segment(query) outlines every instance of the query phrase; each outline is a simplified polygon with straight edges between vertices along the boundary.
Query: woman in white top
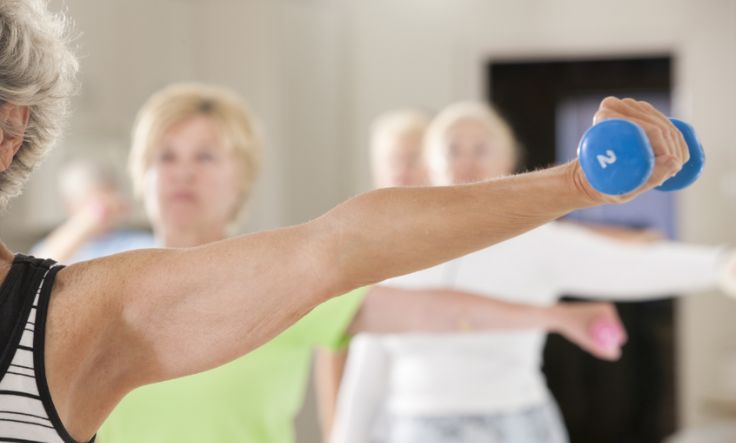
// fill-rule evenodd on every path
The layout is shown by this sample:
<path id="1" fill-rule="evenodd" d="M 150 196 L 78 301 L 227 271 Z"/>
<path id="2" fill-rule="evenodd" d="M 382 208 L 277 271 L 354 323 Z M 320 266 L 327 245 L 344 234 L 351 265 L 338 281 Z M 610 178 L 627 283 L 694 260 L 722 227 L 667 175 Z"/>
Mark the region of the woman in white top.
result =
<path id="1" fill-rule="evenodd" d="M 334 443 L 372 441 L 411 443 L 540 442 L 567 442 L 566 432 L 540 369 L 545 331 L 526 332 L 490 333 L 477 331 L 460 334 L 409 334 L 362 337 L 353 344 L 339 401 L 333 436 Z M 419 289 L 448 288 L 541 305 L 554 304 L 562 294 L 578 294 L 622 300 L 636 300 L 714 288 L 723 274 L 723 251 L 718 248 L 663 242 L 651 244 L 616 241 L 571 224 L 552 223 L 501 244 L 419 272 L 384 282 L 391 287 Z M 516 166 L 518 151 L 510 128 L 495 112 L 482 104 L 455 104 L 437 116 L 428 130 L 424 151 L 433 185 L 462 184 L 511 174 Z"/>

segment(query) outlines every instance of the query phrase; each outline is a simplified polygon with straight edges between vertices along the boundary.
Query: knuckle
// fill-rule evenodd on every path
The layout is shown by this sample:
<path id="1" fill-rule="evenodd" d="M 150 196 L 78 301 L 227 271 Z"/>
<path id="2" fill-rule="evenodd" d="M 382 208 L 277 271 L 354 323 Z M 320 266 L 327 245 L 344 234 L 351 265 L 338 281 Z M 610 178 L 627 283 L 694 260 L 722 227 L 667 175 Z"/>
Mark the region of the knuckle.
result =
<path id="1" fill-rule="evenodd" d="M 646 132 L 651 141 L 656 142 L 662 142 L 665 137 L 665 132 L 661 126 L 655 125 L 646 125 Z"/>
<path id="2" fill-rule="evenodd" d="M 600 108 L 603 109 L 609 109 L 619 104 L 621 100 L 613 96 L 608 96 L 601 101 Z"/>
<path id="3" fill-rule="evenodd" d="M 637 101 L 631 98 L 626 98 L 622 100 L 624 104 L 632 106 L 636 106 L 637 105 Z"/>
<path id="4" fill-rule="evenodd" d="M 649 111 L 654 111 L 657 109 L 647 101 L 637 101 L 637 104 L 644 109 L 648 110 Z"/>

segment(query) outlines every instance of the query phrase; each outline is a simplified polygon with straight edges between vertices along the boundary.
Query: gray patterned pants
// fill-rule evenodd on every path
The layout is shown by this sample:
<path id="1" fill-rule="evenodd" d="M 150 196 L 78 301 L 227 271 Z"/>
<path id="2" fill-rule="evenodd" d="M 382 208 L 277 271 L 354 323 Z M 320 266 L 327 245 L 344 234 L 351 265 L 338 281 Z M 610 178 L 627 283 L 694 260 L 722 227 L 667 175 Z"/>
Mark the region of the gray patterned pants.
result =
<path id="1" fill-rule="evenodd" d="M 568 443 L 568 437 L 557 406 L 551 403 L 514 413 L 480 416 L 445 416 L 441 417 L 421 416 L 393 416 L 389 418 L 385 437 L 376 439 L 375 443 Z"/>

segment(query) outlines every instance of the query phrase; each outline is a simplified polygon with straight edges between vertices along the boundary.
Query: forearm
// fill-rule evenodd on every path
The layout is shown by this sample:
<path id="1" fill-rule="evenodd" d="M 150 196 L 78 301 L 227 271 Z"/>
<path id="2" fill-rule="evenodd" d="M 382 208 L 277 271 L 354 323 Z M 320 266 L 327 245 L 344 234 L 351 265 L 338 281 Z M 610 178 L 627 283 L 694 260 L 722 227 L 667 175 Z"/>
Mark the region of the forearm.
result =
<path id="1" fill-rule="evenodd" d="M 559 326 L 558 308 L 508 302 L 470 293 L 445 289 L 407 290 L 383 286 L 375 286 L 369 291 L 361 308 L 350 328 L 352 334 L 362 333 L 385 334 L 415 332 L 429 332 L 444 333 L 478 331 L 517 330 L 535 329 L 556 332 Z"/>
<path id="2" fill-rule="evenodd" d="M 592 238 L 578 242 L 579 246 L 589 241 L 591 249 L 586 252 L 581 251 L 577 258 L 569 261 L 559 260 L 560 275 L 564 282 L 561 289 L 566 292 L 585 296 L 620 299 L 648 299 L 701 290 L 707 290 L 716 288 L 721 271 L 724 251 L 720 248 L 671 242 L 659 242 L 651 244 L 640 245 L 602 239 Z M 575 245 L 568 251 L 573 252 Z"/>
<path id="3" fill-rule="evenodd" d="M 614 360 L 620 356 L 619 346 L 612 347 L 600 342 L 592 329 L 597 322 L 602 322 L 608 327 L 619 327 L 625 336 L 614 307 L 607 303 L 559 303 L 549 306 L 537 306 L 507 302 L 466 293 L 446 290 L 404 290 L 379 286 L 369 293 L 360 312 L 351 327 L 353 333 L 364 332 L 378 334 L 386 333 L 391 334 L 416 332 L 447 333 L 512 330 L 535 330 L 561 334 L 574 343 L 599 358 Z"/>
<path id="4" fill-rule="evenodd" d="M 347 349 L 338 351 L 331 351 L 319 349 L 315 356 L 314 378 L 317 404 L 322 435 L 325 442 L 329 441 L 335 417 L 338 397 L 341 382 L 347 358 Z"/>
<path id="5" fill-rule="evenodd" d="M 403 188 L 385 189 L 362 195 L 338 207 L 316 221 L 326 231 L 339 271 L 338 293 L 346 292 L 350 288 L 367 285 L 443 262 L 515 236 L 559 217 L 570 211 L 590 204 L 591 200 L 576 186 L 573 178 L 575 165 L 571 163 L 559 167 L 478 184 L 456 187 L 432 188 Z"/>
<path id="6" fill-rule="evenodd" d="M 352 341 L 350 349 L 350 357 L 347 364 L 338 401 L 338 406 L 330 439 L 330 443 L 366 443 L 370 441 L 385 400 L 391 368 L 391 359 L 379 340 L 374 337 L 366 336 L 358 336 Z"/>
<path id="7" fill-rule="evenodd" d="M 627 299 L 651 299 L 666 296 L 691 293 L 695 291 L 706 291 L 716 289 L 722 266 L 724 252 L 721 248 L 671 243 L 667 243 L 653 248 L 647 258 L 639 261 L 640 267 L 633 263 L 610 285 L 602 291 L 610 290 L 618 300 Z"/>
<path id="8" fill-rule="evenodd" d="M 663 233 L 655 229 L 631 228 L 626 227 L 584 222 L 583 223 L 569 222 L 573 225 L 577 225 L 587 229 L 595 233 L 609 238 L 613 240 L 638 244 L 655 244 L 666 239 Z"/>
<path id="9" fill-rule="evenodd" d="M 79 251 L 82 246 L 92 238 L 92 229 L 85 224 L 72 218 L 57 228 L 48 235 L 40 246 L 33 251 L 34 255 L 44 258 L 51 258 L 59 262 L 66 262 L 74 256 Z"/>

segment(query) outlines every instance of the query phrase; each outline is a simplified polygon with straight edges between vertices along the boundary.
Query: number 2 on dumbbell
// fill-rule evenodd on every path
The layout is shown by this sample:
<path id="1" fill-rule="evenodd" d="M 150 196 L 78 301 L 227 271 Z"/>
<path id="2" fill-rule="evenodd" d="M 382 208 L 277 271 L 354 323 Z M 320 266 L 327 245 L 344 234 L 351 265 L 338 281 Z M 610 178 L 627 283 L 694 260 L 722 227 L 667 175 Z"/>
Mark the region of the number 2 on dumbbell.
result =
<path id="1" fill-rule="evenodd" d="M 615 152 L 610 149 L 606 151 L 606 155 L 598 155 L 597 158 L 601 168 L 605 169 L 608 165 L 613 165 L 616 161 L 616 157 Z"/>

